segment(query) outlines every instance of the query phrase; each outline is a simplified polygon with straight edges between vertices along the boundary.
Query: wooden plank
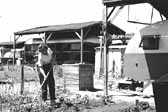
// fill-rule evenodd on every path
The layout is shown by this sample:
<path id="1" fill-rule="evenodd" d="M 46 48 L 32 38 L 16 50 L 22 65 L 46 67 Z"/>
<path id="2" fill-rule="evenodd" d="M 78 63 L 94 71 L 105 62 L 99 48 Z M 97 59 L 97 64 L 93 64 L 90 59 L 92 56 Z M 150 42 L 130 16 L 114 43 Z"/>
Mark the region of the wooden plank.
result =
<path id="1" fill-rule="evenodd" d="M 80 59 L 80 63 L 83 63 L 83 35 L 84 37 L 83 33 L 83 29 L 81 29 L 81 50 Z"/>

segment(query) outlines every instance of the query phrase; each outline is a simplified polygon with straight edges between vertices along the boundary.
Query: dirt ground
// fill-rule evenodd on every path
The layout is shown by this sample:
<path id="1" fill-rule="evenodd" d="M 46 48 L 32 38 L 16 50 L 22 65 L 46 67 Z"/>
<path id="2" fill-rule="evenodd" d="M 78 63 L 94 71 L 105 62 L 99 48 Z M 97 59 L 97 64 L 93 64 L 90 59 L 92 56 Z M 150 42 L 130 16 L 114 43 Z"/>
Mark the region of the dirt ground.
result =
<path id="1" fill-rule="evenodd" d="M 118 95 L 111 94 L 108 98 L 103 95 L 100 95 L 104 92 L 100 91 L 98 92 L 80 91 L 71 91 L 65 90 L 67 91 L 60 90 L 56 90 L 57 95 L 56 104 L 53 106 L 50 105 L 50 101 L 45 102 L 45 103 L 41 101 L 39 94 L 35 93 L 28 93 L 28 91 L 23 94 L 25 95 L 9 95 L 1 96 L 1 103 L 5 105 L 9 105 L 5 108 L 2 104 L 1 111 L 3 112 L 7 111 L 14 112 L 24 111 L 29 112 L 49 112 L 47 111 L 54 112 L 156 112 L 155 109 L 154 105 L 152 103 L 152 98 L 145 98 L 138 96 L 122 94 L 122 95 L 117 93 Z M 136 106 L 135 102 L 137 99 L 139 102 Z"/>
<path id="2" fill-rule="evenodd" d="M 8 79 L 12 80 L 13 83 L 4 85 L 0 84 L 0 112 L 25 112 L 23 111 L 30 112 L 156 112 L 155 107 L 154 99 L 151 85 L 142 92 L 127 90 L 119 90 L 118 88 L 112 87 L 114 88 L 109 88 L 108 92 L 108 96 L 105 96 L 104 93 L 103 87 L 104 83 L 102 79 L 94 79 L 94 83 L 95 91 L 80 91 L 71 89 L 67 89 L 60 86 L 59 85 L 56 89 L 56 96 L 57 94 L 56 104 L 55 104 L 51 106 L 50 101 L 45 102 L 45 103 L 41 101 L 40 92 L 40 86 L 36 72 L 30 67 L 25 67 L 25 77 L 24 94 L 20 96 L 20 75 L 21 71 L 20 67 L 12 67 L 11 65 L 9 69 L 6 65 L 5 67 L 1 68 L 0 74 L 3 74 L 0 76 L 0 80 Z M 61 83 L 59 82 L 57 81 L 57 83 Z"/>

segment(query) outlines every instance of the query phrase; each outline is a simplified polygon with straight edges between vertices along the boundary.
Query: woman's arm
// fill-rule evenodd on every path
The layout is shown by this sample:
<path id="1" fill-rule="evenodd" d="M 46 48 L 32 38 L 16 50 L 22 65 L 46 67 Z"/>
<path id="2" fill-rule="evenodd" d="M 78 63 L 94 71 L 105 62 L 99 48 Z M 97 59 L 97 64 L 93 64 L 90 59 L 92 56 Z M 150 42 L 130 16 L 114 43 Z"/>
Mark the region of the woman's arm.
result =
<path id="1" fill-rule="evenodd" d="M 40 71 L 44 78 L 45 79 L 47 77 L 42 67 L 39 67 L 39 71 Z"/>
<path id="2" fill-rule="evenodd" d="M 52 52 L 51 48 L 48 47 L 47 51 L 49 55 L 52 55 L 53 54 L 53 50 Z"/>
<path id="3" fill-rule="evenodd" d="M 38 55 L 38 63 L 39 71 L 44 77 L 45 79 L 46 77 L 46 75 L 42 67 L 43 63 L 42 62 L 42 54 L 40 52 Z"/>

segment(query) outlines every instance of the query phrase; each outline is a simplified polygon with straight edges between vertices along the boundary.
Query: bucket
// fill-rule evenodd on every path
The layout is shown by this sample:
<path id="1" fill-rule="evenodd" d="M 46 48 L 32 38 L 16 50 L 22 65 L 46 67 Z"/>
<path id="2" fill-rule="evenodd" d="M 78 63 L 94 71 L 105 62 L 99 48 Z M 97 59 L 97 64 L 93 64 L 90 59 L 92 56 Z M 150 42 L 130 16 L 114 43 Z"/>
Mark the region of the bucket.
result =
<path id="1" fill-rule="evenodd" d="M 153 88 L 154 96 L 155 100 L 156 112 L 168 112 L 168 82 L 153 82 Z"/>

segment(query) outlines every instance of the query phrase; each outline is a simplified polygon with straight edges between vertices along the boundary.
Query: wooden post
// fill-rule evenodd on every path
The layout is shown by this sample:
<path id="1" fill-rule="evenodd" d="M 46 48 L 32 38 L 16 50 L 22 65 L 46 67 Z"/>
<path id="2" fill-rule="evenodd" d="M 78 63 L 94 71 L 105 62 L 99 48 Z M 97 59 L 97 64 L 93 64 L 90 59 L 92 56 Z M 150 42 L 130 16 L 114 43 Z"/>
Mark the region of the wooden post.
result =
<path id="1" fill-rule="evenodd" d="M 76 37 L 79 37 L 81 41 L 80 56 L 80 63 L 83 63 L 83 40 L 84 36 L 83 29 L 82 27 L 81 30 L 80 34 L 77 32 L 74 33 L 78 36 Z"/>
<path id="2" fill-rule="evenodd" d="M 16 39 L 14 35 L 14 40 L 13 47 L 14 51 L 13 56 L 13 66 L 15 63 L 15 58 L 16 46 Z"/>
<path id="3" fill-rule="evenodd" d="M 64 92 L 66 89 L 66 79 L 64 71 L 63 73 L 63 86 Z"/>
<path id="4" fill-rule="evenodd" d="M 46 44 L 47 43 L 46 40 L 46 33 L 44 33 L 44 43 Z"/>
<path id="5" fill-rule="evenodd" d="M 24 64 L 25 54 L 24 56 L 25 52 L 25 47 L 24 45 L 24 50 L 22 54 L 22 58 L 21 63 L 22 61 L 21 66 L 21 87 L 20 94 L 23 95 L 24 89 Z"/>
<path id="6" fill-rule="evenodd" d="M 24 89 L 24 64 L 22 64 L 21 67 L 21 85 L 20 94 L 23 95 Z M 23 61 L 23 60 L 22 59 L 22 61 Z"/>
<path id="7" fill-rule="evenodd" d="M 108 74 L 107 61 L 107 20 L 108 10 L 106 5 L 105 8 L 105 19 L 103 23 L 104 23 L 104 27 L 105 27 L 104 31 L 103 35 L 104 33 L 103 37 L 104 35 L 104 68 L 105 82 L 104 80 L 105 84 L 105 94 L 107 97 L 108 93 Z"/>
<path id="8" fill-rule="evenodd" d="M 45 45 L 47 43 L 46 34 L 46 33 L 44 32 L 42 37 L 40 37 Z"/>
<path id="9" fill-rule="evenodd" d="M 103 66 L 104 62 L 102 58 L 103 56 L 103 43 L 104 45 L 103 41 L 103 37 L 101 37 L 100 40 L 100 62 L 99 67 L 100 65 L 99 74 L 99 79 L 100 79 L 103 73 Z"/>
<path id="10" fill-rule="evenodd" d="M 83 29 L 81 29 L 81 52 L 80 59 L 80 63 L 83 63 Z"/>

